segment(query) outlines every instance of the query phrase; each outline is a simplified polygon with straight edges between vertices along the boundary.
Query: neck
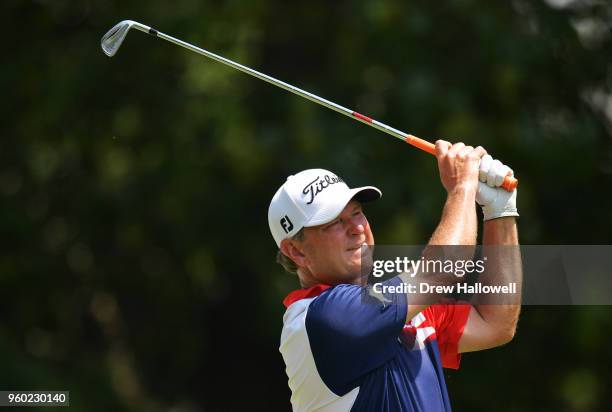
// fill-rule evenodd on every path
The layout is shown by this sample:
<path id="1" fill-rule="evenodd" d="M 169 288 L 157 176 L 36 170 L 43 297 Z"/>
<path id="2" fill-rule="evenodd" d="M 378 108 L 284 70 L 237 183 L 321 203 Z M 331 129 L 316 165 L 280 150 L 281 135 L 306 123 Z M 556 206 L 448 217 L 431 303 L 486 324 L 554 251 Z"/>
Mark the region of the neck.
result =
<path id="1" fill-rule="evenodd" d="M 309 271 L 306 269 L 299 268 L 297 272 L 298 277 L 302 288 L 308 288 L 314 286 L 314 285 L 323 283 L 311 275 Z"/>

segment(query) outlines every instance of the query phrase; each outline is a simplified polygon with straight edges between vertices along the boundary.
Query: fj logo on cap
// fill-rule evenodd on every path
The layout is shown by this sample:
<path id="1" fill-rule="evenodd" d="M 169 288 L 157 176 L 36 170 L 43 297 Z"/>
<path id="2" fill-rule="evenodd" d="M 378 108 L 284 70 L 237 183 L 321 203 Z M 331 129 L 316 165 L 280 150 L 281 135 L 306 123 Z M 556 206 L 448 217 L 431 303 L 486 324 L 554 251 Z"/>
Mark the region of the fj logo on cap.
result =
<path id="1" fill-rule="evenodd" d="M 280 223 L 285 233 L 289 233 L 293 228 L 294 227 L 293 224 L 287 215 L 285 215 L 280 221 Z"/>

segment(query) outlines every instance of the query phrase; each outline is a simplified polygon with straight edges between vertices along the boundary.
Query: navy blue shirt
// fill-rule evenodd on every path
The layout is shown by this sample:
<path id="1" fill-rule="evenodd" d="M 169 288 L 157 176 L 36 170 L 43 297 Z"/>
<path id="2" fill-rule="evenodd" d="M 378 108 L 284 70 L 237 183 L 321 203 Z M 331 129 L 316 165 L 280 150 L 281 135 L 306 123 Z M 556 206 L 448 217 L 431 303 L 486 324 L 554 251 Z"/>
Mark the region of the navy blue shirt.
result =
<path id="1" fill-rule="evenodd" d="M 292 396 L 291 400 L 295 411 L 318 409 L 333 411 L 451 411 L 450 404 L 442 367 L 459 367 L 457 345 L 469 316 L 470 305 L 433 305 L 406 323 L 407 303 L 405 294 L 387 294 L 384 299 L 370 295 L 368 289 L 354 285 L 339 285 L 332 287 L 318 285 L 312 288 L 299 290 L 289 295 L 284 303 L 288 306 L 285 316 L 280 349 L 286 364 Z M 387 285 L 397 285 L 402 282 L 398 277 L 383 283 Z"/>

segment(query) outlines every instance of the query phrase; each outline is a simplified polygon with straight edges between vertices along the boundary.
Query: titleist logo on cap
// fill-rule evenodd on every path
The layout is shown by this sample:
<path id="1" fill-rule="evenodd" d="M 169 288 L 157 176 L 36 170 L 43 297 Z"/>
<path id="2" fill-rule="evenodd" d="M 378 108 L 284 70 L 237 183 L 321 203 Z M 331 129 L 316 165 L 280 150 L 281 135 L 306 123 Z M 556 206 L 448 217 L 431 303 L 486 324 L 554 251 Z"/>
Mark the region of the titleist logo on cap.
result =
<path id="1" fill-rule="evenodd" d="M 311 182 L 307 184 L 304 188 L 302 192 L 305 195 L 310 195 L 310 199 L 306 204 L 311 204 L 314 200 L 318 194 L 331 185 L 342 182 L 344 181 L 340 177 L 333 175 L 325 175 L 322 177 L 318 176 Z"/>

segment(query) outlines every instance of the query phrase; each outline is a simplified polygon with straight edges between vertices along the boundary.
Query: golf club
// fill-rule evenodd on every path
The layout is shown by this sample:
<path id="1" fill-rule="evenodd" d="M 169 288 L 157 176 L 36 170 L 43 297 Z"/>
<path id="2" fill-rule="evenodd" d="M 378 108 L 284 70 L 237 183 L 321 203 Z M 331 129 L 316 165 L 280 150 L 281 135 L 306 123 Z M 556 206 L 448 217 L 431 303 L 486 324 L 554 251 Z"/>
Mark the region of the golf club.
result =
<path id="1" fill-rule="evenodd" d="M 435 145 L 410 134 L 405 133 L 376 120 L 327 100 L 277 79 L 218 55 L 158 31 L 150 27 L 131 20 L 123 20 L 113 27 L 101 38 L 101 47 L 105 54 L 110 57 L 115 55 L 123 42 L 129 30 L 133 28 L 156 37 L 160 38 L 212 59 L 284 89 L 321 105 L 359 121 L 386 133 L 422 150 L 435 155 Z M 502 187 L 508 191 L 513 191 L 518 185 L 517 179 L 510 175 L 505 177 Z"/>

